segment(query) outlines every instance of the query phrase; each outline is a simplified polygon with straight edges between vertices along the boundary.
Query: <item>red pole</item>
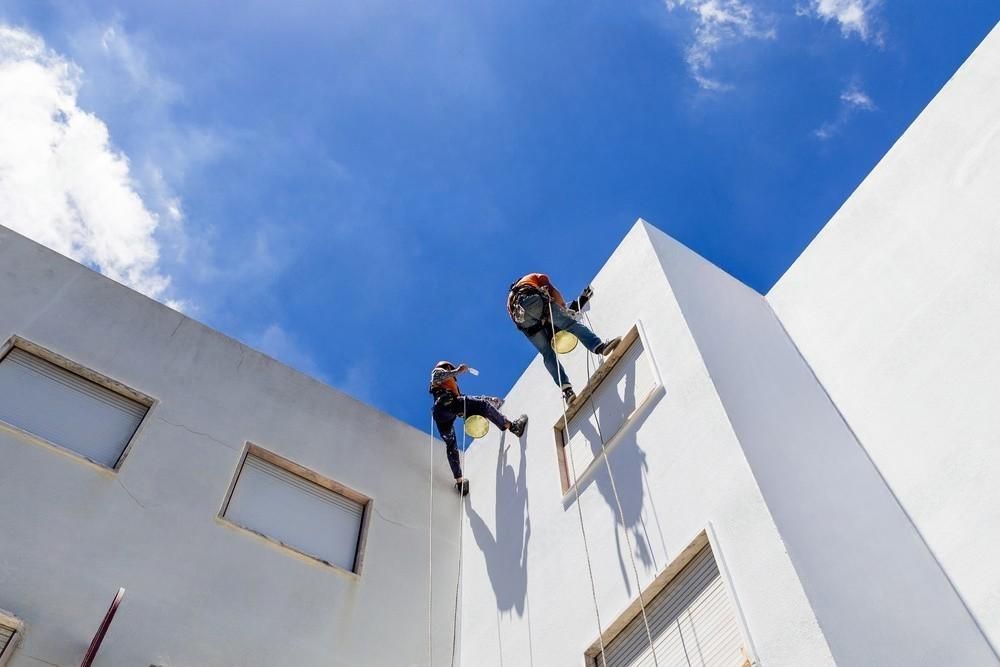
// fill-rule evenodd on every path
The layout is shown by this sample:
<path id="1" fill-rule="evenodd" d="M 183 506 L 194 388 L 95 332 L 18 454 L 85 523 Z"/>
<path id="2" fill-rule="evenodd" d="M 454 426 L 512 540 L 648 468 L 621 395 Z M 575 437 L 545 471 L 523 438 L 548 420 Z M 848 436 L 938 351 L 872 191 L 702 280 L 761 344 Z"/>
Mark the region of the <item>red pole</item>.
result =
<path id="1" fill-rule="evenodd" d="M 109 628 L 117 610 L 125 593 L 125 588 L 119 588 L 92 641 L 84 657 L 81 667 L 90 667 L 100 648 L 103 640 Z"/>

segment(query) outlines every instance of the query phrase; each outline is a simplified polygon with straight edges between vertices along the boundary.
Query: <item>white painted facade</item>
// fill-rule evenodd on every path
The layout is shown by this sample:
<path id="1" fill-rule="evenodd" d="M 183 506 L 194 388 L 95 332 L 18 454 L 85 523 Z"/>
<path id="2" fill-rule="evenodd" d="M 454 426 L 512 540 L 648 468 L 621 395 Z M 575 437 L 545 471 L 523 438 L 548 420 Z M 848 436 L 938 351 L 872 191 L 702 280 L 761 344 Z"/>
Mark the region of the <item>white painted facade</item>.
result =
<path id="1" fill-rule="evenodd" d="M 491 436 L 470 449 L 468 469 L 477 486 L 469 505 L 463 581 L 463 665 L 581 665 L 587 648 L 637 601 L 637 590 L 653 583 L 699 532 L 707 528 L 743 623 L 749 657 L 760 665 L 997 665 L 1000 640 L 1000 484 L 1000 181 L 1000 27 L 991 34 L 765 299 L 641 220 L 594 279 L 593 324 L 599 335 L 616 335 L 640 321 L 664 388 L 650 409 L 638 411 L 608 451 L 621 512 L 605 467 L 597 466 L 582 484 L 580 499 L 562 495 L 551 427 L 560 419 L 559 394 L 537 358 L 508 396 L 509 412 L 530 411 L 533 421 L 523 442 Z M 576 504 L 582 508 L 601 622 L 597 623 Z M 580 385 L 587 354 L 577 350 L 567 372 Z M 629 550 L 639 571 L 636 586 Z"/>
<path id="2" fill-rule="evenodd" d="M 430 451 L 428 436 L 0 227 L 0 346 L 15 338 L 124 385 L 151 406 L 118 465 L 101 467 L 12 427 L 0 425 L 0 627 L 16 628 L 21 642 L 7 653 L 7 667 L 76 666 L 115 591 L 122 585 L 128 593 L 95 664 L 112 666 L 429 665 L 573 667 L 587 664 L 602 639 L 607 645 L 658 590 L 682 579 L 681 565 L 708 545 L 726 597 L 711 593 L 736 629 L 727 665 L 803 666 L 996 665 L 1000 628 L 1000 491 L 1000 384 L 1000 31 L 993 32 L 765 299 L 640 219 L 596 276 L 588 316 L 597 334 L 607 337 L 635 330 L 638 338 L 595 394 L 596 416 L 581 412 L 570 423 L 570 446 L 562 451 L 556 426 L 564 416 L 559 392 L 536 357 L 507 396 L 505 413 L 531 415 L 522 440 L 493 432 L 470 447 L 465 463 L 474 491 L 464 503 L 452 492 L 440 442 Z M 368 500 L 359 574 L 329 565 L 246 530 L 224 517 L 247 448 L 293 462 L 321 482 Z M 582 346 L 564 361 L 579 392 L 595 367 Z M 691 666 L 702 656 L 690 614 L 674 628 Z M 352 558 L 334 540 L 316 541 L 346 566 Z M 266 504 L 268 526 L 281 521 L 282 498 Z M 301 536 L 304 509 L 286 527 Z M 427 477 L 432 462 L 435 495 L 431 509 Z M 428 545 L 433 550 L 433 578 L 428 582 Z"/>
<path id="3" fill-rule="evenodd" d="M 98 466 L 9 427 L 0 428 L 0 609 L 24 624 L 21 641 L 5 667 L 77 666 L 119 586 L 127 593 L 94 665 L 123 666 L 428 665 L 428 436 L 7 230 L 0 227 L 0 344 L 16 335 L 153 398 L 154 402 L 117 471 Z M 295 553 L 218 517 L 247 443 L 269 450 L 373 499 L 360 576 Z M 442 452 L 438 451 L 434 525 L 434 664 L 443 664 L 451 653 L 458 556 L 457 510 Z"/>
<path id="4" fill-rule="evenodd" d="M 1000 393 L 1000 30 L 997 26 L 969 58 L 766 297 L 916 529 L 995 648 L 1000 646 Z"/>

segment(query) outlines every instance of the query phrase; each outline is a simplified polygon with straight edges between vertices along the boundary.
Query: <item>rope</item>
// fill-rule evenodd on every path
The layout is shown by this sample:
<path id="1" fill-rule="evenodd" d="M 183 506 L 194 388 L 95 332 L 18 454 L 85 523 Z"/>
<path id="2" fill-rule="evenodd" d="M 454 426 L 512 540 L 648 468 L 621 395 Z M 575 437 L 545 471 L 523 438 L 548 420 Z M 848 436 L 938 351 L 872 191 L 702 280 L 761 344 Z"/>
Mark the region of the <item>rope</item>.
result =
<path id="1" fill-rule="evenodd" d="M 603 625 L 601 621 L 595 582 L 581 505 L 579 484 L 576 483 L 577 477 L 573 453 L 567 438 L 569 427 L 565 399 L 561 396 L 564 430 L 563 442 L 564 450 L 568 450 L 574 482 L 575 496 L 575 503 L 577 507 L 581 533 L 583 540 L 588 573 L 598 630 L 601 663 L 607 667 L 603 637 Z M 551 301 L 548 301 L 553 339 L 555 332 Z M 557 363 L 557 373 L 559 380 L 560 390 L 563 384 L 561 365 Z"/>
<path id="2" fill-rule="evenodd" d="M 434 451 L 435 447 L 434 430 L 434 419 L 432 412 L 430 429 L 429 490 L 429 519 L 428 542 L 428 648 L 429 666 L 433 666 L 433 537 L 433 515 L 434 479 Z"/>
<path id="3" fill-rule="evenodd" d="M 463 552 L 464 518 L 461 510 L 464 506 L 463 484 L 457 489 L 459 498 L 460 511 L 458 515 L 459 527 L 459 554 L 458 571 L 456 581 L 456 587 L 453 626 L 453 641 L 451 661 L 451 666 L 455 667 L 456 662 L 457 642 L 460 618 L 459 613 L 459 606 L 461 591 L 461 584 L 463 569 Z M 464 479 L 465 471 L 465 456 L 467 447 L 468 435 L 463 427 L 463 444 L 460 454 L 460 464 Z M 466 414 L 466 398 L 462 395 L 463 405 L 462 416 L 464 421 Z"/>
<path id="4" fill-rule="evenodd" d="M 641 583 L 634 555 L 634 551 L 625 521 L 624 513 L 608 457 L 606 445 L 592 393 L 588 400 L 593 414 L 601 444 L 601 451 L 608 475 L 625 537 L 631 564 L 636 582 L 639 602 L 646 633 L 655 667 L 659 666 L 646 612 Z M 591 353 L 588 349 L 588 377 L 590 374 L 590 359 Z M 585 315 L 588 325 L 591 325 L 589 315 Z M 568 432 L 568 423 L 566 427 Z"/>

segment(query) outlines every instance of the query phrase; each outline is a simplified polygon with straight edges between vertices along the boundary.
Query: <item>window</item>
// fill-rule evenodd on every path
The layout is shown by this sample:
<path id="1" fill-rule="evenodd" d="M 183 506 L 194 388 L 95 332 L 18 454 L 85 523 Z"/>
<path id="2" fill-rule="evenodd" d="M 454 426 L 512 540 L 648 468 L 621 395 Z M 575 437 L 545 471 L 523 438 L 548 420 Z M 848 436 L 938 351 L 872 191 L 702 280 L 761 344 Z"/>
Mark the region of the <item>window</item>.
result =
<path id="1" fill-rule="evenodd" d="M 598 367 L 567 413 L 569 428 L 564 427 L 564 419 L 560 418 L 555 427 L 557 452 L 561 473 L 563 492 L 567 492 L 578 480 L 586 476 L 601 456 L 602 447 L 611 448 L 632 418 L 650 403 L 662 386 L 650 355 L 636 325 L 627 333 L 618 349 Z"/>
<path id="2" fill-rule="evenodd" d="M 63 363 L 58 364 L 20 347 L 12 347 L 0 361 L 0 419 L 7 424 L 108 468 L 117 467 L 152 402 L 144 396 L 142 402 L 124 394 L 126 388 L 87 371 L 88 378 L 81 375 L 85 371 L 54 355 L 44 355 Z"/>
<path id="3" fill-rule="evenodd" d="M 646 616 L 656 653 L 656 660 L 661 667 L 748 667 L 752 664 L 747 656 L 737 618 L 711 548 L 703 532 L 693 549 L 689 547 L 680 558 L 680 567 L 675 563 L 653 584 L 661 586 L 658 592 L 644 591 Z M 637 600 L 615 627 L 627 620 L 622 629 L 605 642 L 605 660 L 607 667 L 639 667 L 653 664 L 649 641 Z M 587 664 L 596 667 L 601 664 L 599 643 L 587 652 Z M 670 575 L 669 569 L 675 569 L 676 574 Z"/>
<path id="4" fill-rule="evenodd" d="M 250 445 L 235 480 L 221 516 L 231 522 L 298 552 L 351 572 L 359 573 L 370 499 L 285 459 L 258 447 Z"/>
<path id="5" fill-rule="evenodd" d="M 0 666 L 5 665 L 11 656 L 22 634 L 23 626 L 19 620 L 0 610 Z"/>

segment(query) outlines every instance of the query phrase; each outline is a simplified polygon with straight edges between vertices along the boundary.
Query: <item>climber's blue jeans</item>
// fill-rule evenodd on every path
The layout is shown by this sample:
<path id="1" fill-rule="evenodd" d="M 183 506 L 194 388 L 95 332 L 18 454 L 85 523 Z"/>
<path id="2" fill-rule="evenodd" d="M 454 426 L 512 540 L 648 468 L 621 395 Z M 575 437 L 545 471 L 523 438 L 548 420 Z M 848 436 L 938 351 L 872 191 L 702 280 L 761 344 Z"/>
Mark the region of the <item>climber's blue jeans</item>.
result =
<path id="1" fill-rule="evenodd" d="M 551 344 L 553 324 L 556 331 L 567 331 L 575 335 L 588 350 L 594 352 L 602 341 L 586 325 L 573 319 L 565 308 L 551 301 L 551 325 L 549 321 L 549 301 L 539 295 L 531 294 L 522 298 L 519 302 L 525 313 L 527 319 L 522 326 L 528 328 L 544 321 L 543 329 L 527 336 L 542 356 L 545 367 L 556 384 L 563 386 L 571 383 Z"/>

